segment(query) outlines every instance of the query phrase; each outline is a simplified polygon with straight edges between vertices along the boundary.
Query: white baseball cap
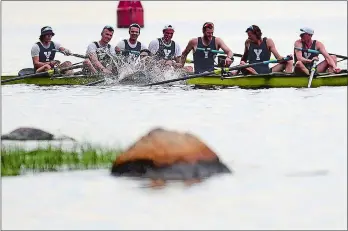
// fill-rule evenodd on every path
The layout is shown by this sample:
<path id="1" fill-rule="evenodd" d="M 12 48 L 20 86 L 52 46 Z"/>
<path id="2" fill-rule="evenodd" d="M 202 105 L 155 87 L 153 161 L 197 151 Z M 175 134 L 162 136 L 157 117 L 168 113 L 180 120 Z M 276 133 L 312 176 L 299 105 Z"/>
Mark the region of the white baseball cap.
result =
<path id="1" fill-rule="evenodd" d="M 172 29 L 174 31 L 175 31 L 173 26 L 169 24 L 167 25 L 165 25 L 163 29 L 163 30 Z"/>
<path id="2" fill-rule="evenodd" d="M 312 35 L 314 34 L 314 30 L 308 27 L 304 27 L 300 29 L 300 35 L 304 34 L 305 33 Z"/>

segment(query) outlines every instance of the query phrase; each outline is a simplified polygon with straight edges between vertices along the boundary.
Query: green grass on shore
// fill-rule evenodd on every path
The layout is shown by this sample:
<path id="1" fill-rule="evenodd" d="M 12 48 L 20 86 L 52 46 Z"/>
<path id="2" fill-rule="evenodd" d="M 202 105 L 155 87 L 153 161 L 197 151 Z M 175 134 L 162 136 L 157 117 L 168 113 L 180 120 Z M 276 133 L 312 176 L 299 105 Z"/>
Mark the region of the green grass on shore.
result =
<path id="1" fill-rule="evenodd" d="M 22 147 L 1 147 L 1 176 L 16 176 L 31 172 L 51 172 L 69 170 L 81 170 L 92 169 L 111 168 L 113 162 L 118 154 L 120 154 L 122 150 L 118 149 L 109 149 L 98 147 L 93 147 L 90 145 L 86 145 L 76 146 L 71 149 L 65 150 L 60 147 L 55 147 L 50 145 L 45 147 L 36 147 L 38 148 L 28 150 Z"/>

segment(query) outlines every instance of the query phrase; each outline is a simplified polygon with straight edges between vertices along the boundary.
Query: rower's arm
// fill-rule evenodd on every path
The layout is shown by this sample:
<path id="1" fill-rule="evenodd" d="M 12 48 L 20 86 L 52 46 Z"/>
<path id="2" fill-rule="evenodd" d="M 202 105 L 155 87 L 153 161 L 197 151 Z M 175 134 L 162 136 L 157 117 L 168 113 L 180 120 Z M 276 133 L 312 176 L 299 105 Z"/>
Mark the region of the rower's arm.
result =
<path id="1" fill-rule="evenodd" d="M 175 66 L 178 68 L 180 68 L 184 66 L 183 64 L 182 66 L 181 59 L 182 54 L 181 49 L 179 44 L 175 44 L 175 50 L 174 59 L 176 63 Z"/>
<path id="2" fill-rule="evenodd" d="M 270 49 L 270 51 L 274 56 L 277 60 L 279 60 L 283 58 L 284 57 L 280 56 L 279 52 L 278 52 L 272 39 L 271 38 L 267 38 L 267 44 Z"/>
<path id="3" fill-rule="evenodd" d="M 61 52 L 63 52 L 67 49 L 65 48 L 61 46 L 60 46 L 58 50 Z"/>
<path id="4" fill-rule="evenodd" d="M 98 59 L 96 53 L 89 52 L 91 53 L 87 53 L 87 55 L 91 62 L 98 70 L 102 71 L 107 67 L 104 67 Z"/>
<path id="5" fill-rule="evenodd" d="M 295 54 L 298 61 L 302 61 L 301 62 L 306 64 L 307 63 L 311 63 L 312 61 L 312 60 L 304 58 L 302 55 L 302 51 L 295 49 Z M 294 45 L 294 47 L 302 47 L 302 45 L 300 41 L 296 41 Z"/>
<path id="6" fill-rule="evenodd" d="M 185 49 L 182 53 L 181 58 L 181 65 L 184 66 L 187 58 L 187 55 L 190 53 L 194 46 L 194 39 L 191 39 L 188 43 Z"/>
<path id="7" fill-rule="evenodd" d="M 221 38 L 216 38 L 217 46 L 218 46 L 217 49 L 218 51 L 220 47 L 221 48 L 227 56 L 227 57 L 231 58 L 233 57 L 233 53 L 231 49 L 227 46 Z"/>
<path id="8" fill-rule="evenodd" d="M 34 67 L 37 69 L 51 62 L 40 62 L 39 59 L 39 55 L 40 49 L 37 44 L 34 44 L 31 50 L 31 54 Z"/>
<path id="9" fill-rule="evenodd" d="M 321 42 L 317 41 L 317 49 L 319 50 L 326 60 L 328 64 L 329 65 L 333 68 L 336 68 L 336 65 L 334 61 L 331 57 L 326 50 L 324 45 Z"/>
<path id="10" fill-rule="evenodd" d="M 61 46 L 57 49 L 65 55 L 71 55 L 71 51 L 66 48 L 65 48 Z"/>
<path id="11" fill-rule="evenodd" d="M 34 67 L 37 69 L 47 64 L 47 63 L 51 63 L 50 62 L 44 63 L 46 62 L 39 62 L 39 56 L 34 56 L 36 57 L 32 57 Z"/>
<path id="12" fill-rule="evenodd" d="M 249 40 L 247 40 L 245 41 L 244 52 L 241 58 L 241 61 L 246 62 L 247 62 L 248 55 L 249 45 Z"/>
<path id="13" fill-rule="evenodd" d="M 96 68 L 101 71 L 103 71 L 106 67 L 103 66 L 98 59 L 96 52 L 97 47 L 96 47 L 94 43 L 90 44 L 87 48 L 86 54 L 88 58 L 89 58 L 91 62 L 94 66 Z"/>

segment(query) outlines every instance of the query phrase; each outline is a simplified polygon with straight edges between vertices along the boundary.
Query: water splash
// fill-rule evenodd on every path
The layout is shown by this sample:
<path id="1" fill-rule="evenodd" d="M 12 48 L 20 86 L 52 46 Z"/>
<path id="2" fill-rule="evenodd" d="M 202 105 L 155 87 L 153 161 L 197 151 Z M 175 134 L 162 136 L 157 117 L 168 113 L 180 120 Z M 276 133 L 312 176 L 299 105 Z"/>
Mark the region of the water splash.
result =
<path id="1" fill-rule="evenodd" d="M 142 60 L 138 57 L 130 55 L 126 57 L 121 55 L 116 55 L 116 56 L 109 54 L 111 59 L 110 64 L 117 68 L 117 73 L 112 77 L 106 77 L 102 85 L 134 85 L 147 84 L 166 80 L 178 78 L 183 76 L 185 72 L 183 70 L 164 65 L 159 62 L 154 57 L 148 57 Z"/>

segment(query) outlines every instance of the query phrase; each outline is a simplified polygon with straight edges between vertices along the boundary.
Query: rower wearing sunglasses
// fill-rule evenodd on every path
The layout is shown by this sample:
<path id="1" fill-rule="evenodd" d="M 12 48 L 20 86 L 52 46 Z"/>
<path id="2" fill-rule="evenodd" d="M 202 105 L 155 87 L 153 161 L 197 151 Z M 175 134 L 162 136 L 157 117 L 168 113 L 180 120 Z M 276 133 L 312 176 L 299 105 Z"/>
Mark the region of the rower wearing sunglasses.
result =
<path id="1" fill-rule="evenodd" d="M 40 41 L 36 43 L 32 46 L 31 53 L 34 69 L 35 73 L 45 72 L 55 67 L 60 67 L 60 68 L 73 66 L 71 62 L 67 61 L 60 64 L 60 61 L 54 60 L 56 51 L 54 50 L 58 50 L 65 55 L 70 55 L 71 53 L 69 50 L 61 46 L 60 43 L 52 41 L 52 38 L 55 34 L 50 26 L 46 26 L 41 29 L 41 34 L 39 38 Z M 73 70 L 69 70 L 64 72 L 64 74 L 69 75 L 74 74 Z"/>
<path id="2" fill-rule="evenodd" d="M 129 39 L 125 39 L 121 41 L 116 45 L 115 49 L 116 53 L 121 53 L 125 56 L 129 56 L 131 54 L 132 57 L 138 56 L 140 51 L 147 48 L 144 44 L 139 41 L 138 40 L 138 36 L 139 38 L 141 28 L 138 24 L 134 23 L 129 26 L 129 35 L 130 35 Z"/>
<path id="3" fill-rule="evenodd" d="M 284 58 L 278 52 L 272 39 L 265 37 L 262 38 L 262 33 L 260 28 L 256 25 L 251 25 L 253 26 L 248 27 L 245 32 L 247 33 L 248 37 L 245 43 L 244 49 L 244 53 L 241 59 L 240 65 L 245 65 L 247 61 L 249 64 L 261 62 L 270 60 L 272 53 L 276 59 L 280 60 Z M 241 70 L 245 74 L 267 74 L 273 72 L 282 72 L 284 71 L 288 73 L 292 73 L 293 60 L 289 60 L 277 64 L 270 69 L 269 64 L 264 64 L 246 68 Z M 234 70 L 233 74 L 237 74 L 239 72 Z"/>
<path id="4" fill-rule="evenodd" d="M 224 42 L 221 38 L 213 36 L 214 32 L 214 24 L 211 22 L 204 23 L 202 28 L 203 36 L 191 39 L 188 43 L 185 49 L 182 54 L 181 61 L 182 65 L 184 65 L 186 61 L 187 56 L 193 49 L 194 67 L 194 73 L 198 73 L 209 72 L 214 71 L 214 65 L 215 65 L 214 61 L 216 56 L 213 52 L 209 52 L 209 50 L 219 50 L 220 48 L 224 51 L 227 56 L 225 59 L 225 66 L 229 66 L 232 64 L 233 54 L 231 50 Z M 197 48 L 201 48 L 205 50 L 197 50 Z"/>
<path id="5" fill-rule="evenodd" d="M 329 72 L 340 73 L 341 69 L 337 67 L 337 57 L 334 55 L 329 55 L 324 46 L 320 41 L 316 40 L 311 40 L 314 33 L 313 29 L 306 27 L 300 29 L 300 39 L 296 40 L 294 45 L 296 48 L 300 48 L 304 49 L 303 51 L 295 49 L 294 54 L 295 65 L 294 72 L 300 74 L 304 73 L 310 76 L 310 70 L 313 64 L 313 60 L 319 61 L 318 54 L 311 53 L 304 51 L 308 49 L 317 50 L 324 56 L 325 60 L 318 64 L 316 68 L 318 73 Z"/>
<path id="6" fill-rule="evenodd" d="M 95 41 L 88 45 L 86 53 L 90 60 L 85 61 L 85 65 L 86 65 L 90 72 L 94 73 L 101 72 L 105 74 L 111 74 L 116 71 L 116 67 L 112 56 L 116 56 L 115 47 L 109 44 L 113 36 L 114 28 L 110 26 L 105 26 L 101 33 L 101 38 L 99 41 Z"/>
<path id="7" fill-rule="evenodd" d="M 158 38 L 150 42 L 149 47 L 150 48 L 148 48 L 158 61 L 159 59 L 161 63 L 165 63 L 163 64 L 167 65 L 175 67 L 182 67 L 181 62 L 180 64 L 181 50 L 179 44 L 172 40 L 174 32 L 175 32 L 174 27 L 171 25 L 167 25 L 162 29 L 163 34 L 163 38 Z"/>

